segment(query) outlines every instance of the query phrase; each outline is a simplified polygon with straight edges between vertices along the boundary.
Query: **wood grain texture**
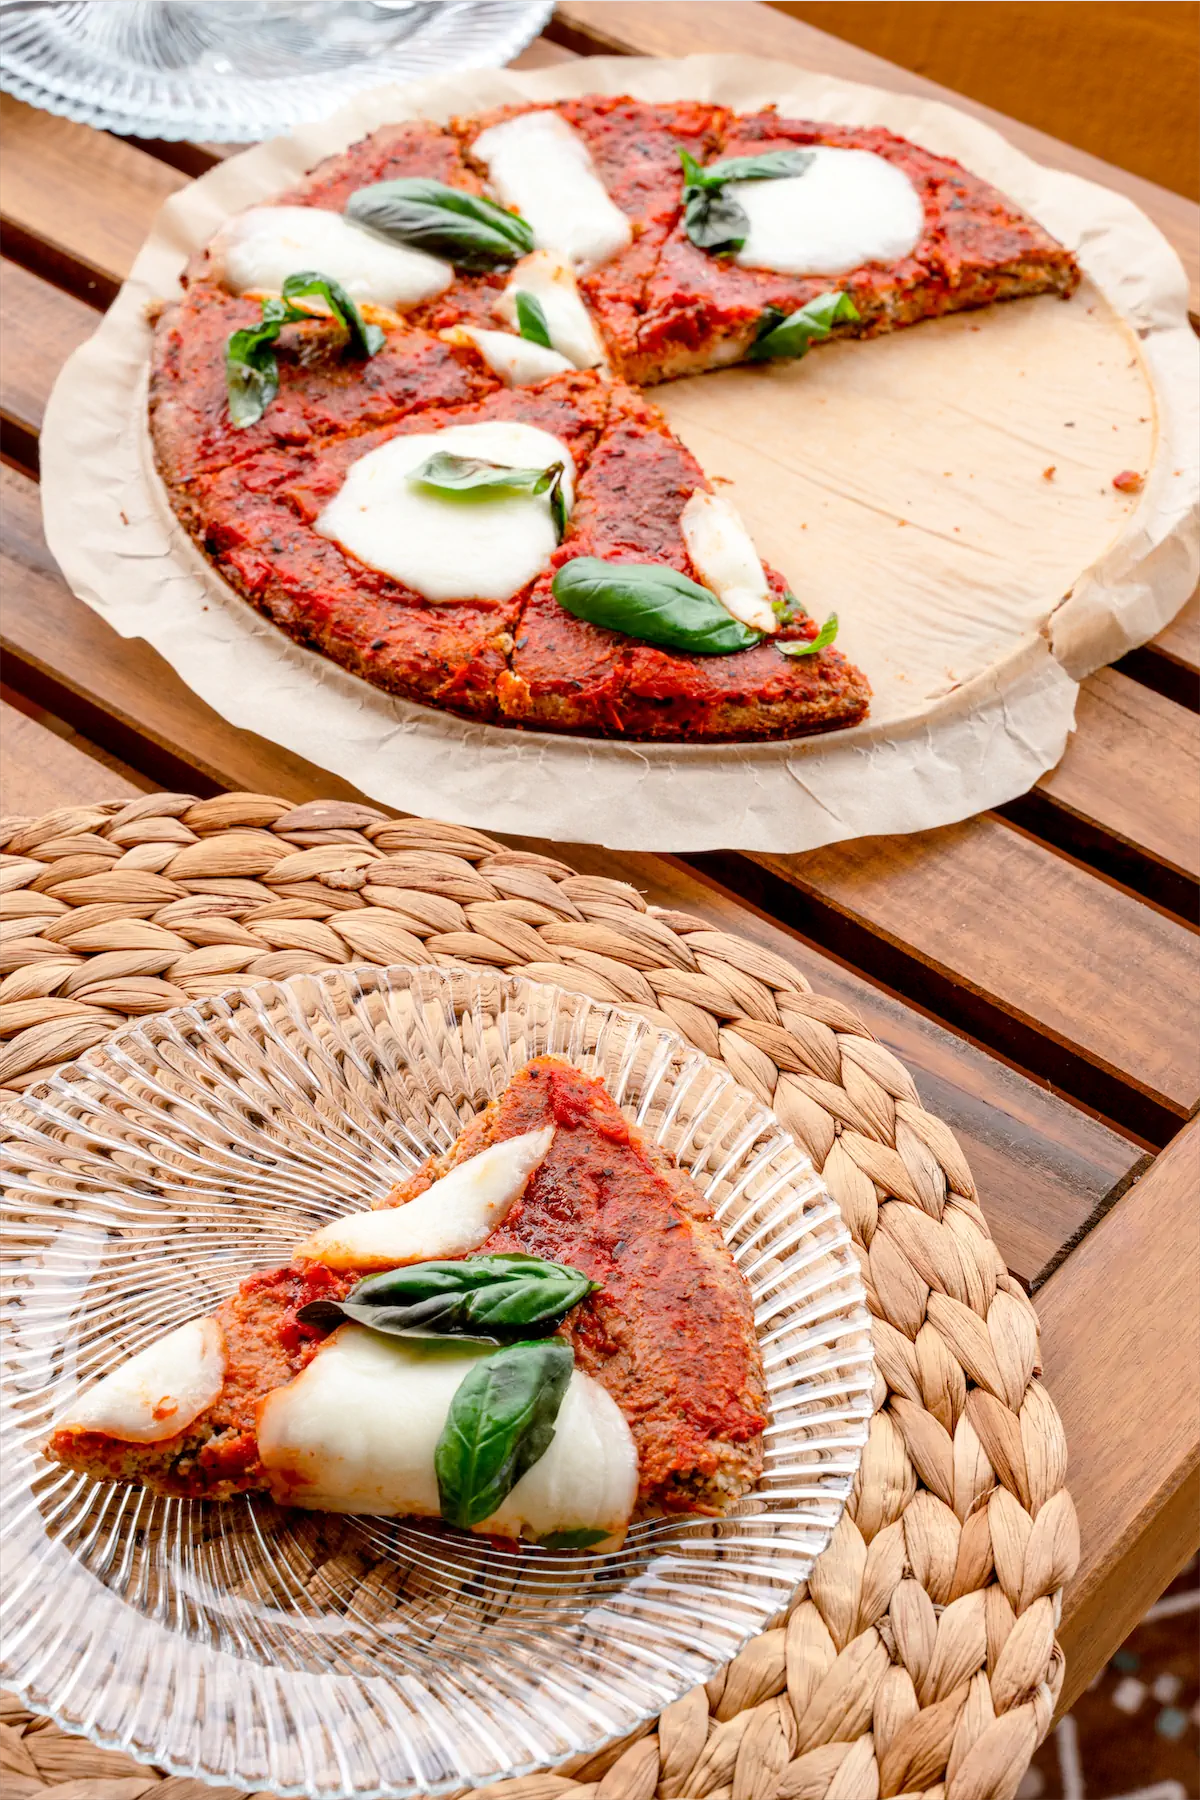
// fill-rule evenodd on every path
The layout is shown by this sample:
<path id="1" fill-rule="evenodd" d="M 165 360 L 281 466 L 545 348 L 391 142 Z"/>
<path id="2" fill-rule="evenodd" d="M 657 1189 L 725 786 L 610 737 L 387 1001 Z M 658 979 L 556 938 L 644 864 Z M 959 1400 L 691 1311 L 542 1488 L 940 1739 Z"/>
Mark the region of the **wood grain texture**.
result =
<path id="1" fill-rule="evenodd" d="M 568 0 L 557 8 L 550 32 L 576 50 L 613 50 L 660 56 L 675 56 L 706 50 L 760 55 L 884 88 L 941 100 L 984 121 L 1039 162 L 1077 174 L 1127 195 L 1149 215 L 1174 245 L 1187 271 L 1193 306 L 1200 305 L 1200 239 L 1197 234 L 1197 207 L 1185 198 L 914 73 L 761 4 L 738 0 L 706 0 L 702 5 L 683 0 L 657 0 L 650 6 L 635 0 Z"/>
<path id="2" fill-rule="evenodd" d="M 1062 1633 L 1068 1672 L 1061 1705 L 1068 1705 L 1143 1615 L 1200 1541 L 1196 1480 L 1200 1402 L 1200 1251 L 1196 1210 L 1200 1179 L 1200 1122 L 1192 1123 L 1094 1229 L 1037 1296 L 1045 1379 L 1064 1420 L 1083 1549 L 1079 1570 L 1065 1593 Z"/>
<path id="3" fill-rule="evenodd" d="M 1010 1269 L 1027 1285 L 1033 1285 L 1143 1158 L 1138 1147 L 821 953 L 818 945 L 781 927 L 675 860 L 572 845 L 571 860 L 582 872 L 615 876 L 640 889 L 652 903 L 696 915 L 794 961 L 815 984 L 856 1009 L 911 1069 L 928 1101 L 959 1135 L 984 1187 L 993 1231 Z M 0 471 L 0 498 L 6 523 L 0 578 L 6 601 L 0 616 L 9 680 L 165 787 L 207 793 L 230 787 L 280 794 L 299 802 L 321 797 L 363 800 L 353 788 L 274 745 L 230 725 L 200 701 L 147 645 L 120 638 L 65 588 L 42 541 L 35 487 L 10 469 Z M 554 855 L 554 846 L 522 839 L 522 847 Z"/>
<path id="4" fill-rule="evenodd" d="M 186 183 L 188 177 L 115 137 L 33 109 L 5 94 L 0 96 L 0 127 L 4 140 L 4 156 L 0 163 L 0 211 L 6 234 L 5 252 L 97 304 L 108 305 L 146 234 L 146 222 L 164 201 Z"/>
<path id="5" fill-rule="evenodd" d="M 1192 931 L 996 818 L 984 816 L 951 827 L 886 839 L 862 839 L 797 856 L 753 855 L 745 860 L 794 890 L 828 927 L 842 932 L 843 953 L 853 944 L 855 958 L 901 959 L 937 985 L 935 1005 L 964 1021 L 975 1017 L 990 1042 L 1005 1044 L 1023 1062 L 1047 1045 L 1042 1068 L 1095 1104 L 1161 1142 L 1186 1118 L 1200 1095 L 1200 1071 L 1196 1070 L 1194 1001 L 1200 944 Z"/>
<path id="6" fill-rule="evenodd" d="M 132 780 L 115 760 L 82 743 L 73 733 L 57 731 L 5 700 L 0 702 L 0 813 L 34 817 L 64 805 L 84 804 L 118 797 L 131 798 L 150 789 L 151 782 Z"/>

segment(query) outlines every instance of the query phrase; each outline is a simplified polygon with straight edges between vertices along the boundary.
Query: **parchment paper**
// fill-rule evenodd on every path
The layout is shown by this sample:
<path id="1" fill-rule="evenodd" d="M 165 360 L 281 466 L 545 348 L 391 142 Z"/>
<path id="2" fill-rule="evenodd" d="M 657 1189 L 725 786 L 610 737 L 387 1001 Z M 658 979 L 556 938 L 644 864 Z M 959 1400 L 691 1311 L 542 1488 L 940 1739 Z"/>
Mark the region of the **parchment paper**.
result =
<path id="1" fill-rule="evenodd" d="M 75 591 L 125 635 L 145 637 L 216 711 L 349 779 L 378 800 L 417 813 L 501 830 L 636 849 L 797 851 L 857 835 L 922 829 L 951 822 L 1022 793 L 1063 754 L 1080 679 L 1163 628 L 1197 581 L 1200 377 L 1181 264 L 1158 230 L 1123 196 L 1033 163 L 989 128 L 950 108 L 753 58 L 703 55 L 675 61 L 601 57 L 534 72 L 481 72 L 363 95 L 327 121 L 235 156 L 168 201 L 102 327 L 67 363 L 50 402 L 42 441 L 43 501 L 48 541 Z M 289 641 L 226 587 L 177 525 L 153 466 L 145 420 L 147 301 L 176 293 L 181 266 L 231 212 L 271 196 L 320 159 L 389 120 L 468 113 L 507 101 L 624 91 L 646 99 L 699 98 L 842 122 L 887 125 L 993 181 L 1079 254 L 1088 278 L 1070 304 L 1048 297 L 937 321 L 875 341 L 824 346 L 799 364 L 728 370 L 653 389 L 675 428 L 744 514 L 760 548 L 817 616 L 838 610 L 841 647 L 869 673 L 876 699 L 865 726 L 791 744 L 713 747 L 624 744 L 469 724 L 389 697 Z M 1111 478 L 1126 468 L 1148 475 L 1140 496 L 1118 493 Z"/>

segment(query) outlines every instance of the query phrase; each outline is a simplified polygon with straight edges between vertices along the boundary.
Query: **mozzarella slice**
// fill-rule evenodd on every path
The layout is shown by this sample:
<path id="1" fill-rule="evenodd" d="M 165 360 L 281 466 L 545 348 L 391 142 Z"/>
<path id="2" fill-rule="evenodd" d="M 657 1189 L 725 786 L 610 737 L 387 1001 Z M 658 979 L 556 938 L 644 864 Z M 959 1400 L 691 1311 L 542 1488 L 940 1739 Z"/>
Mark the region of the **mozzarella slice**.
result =
<path id="1" fill-rule="evenodd" d="M 524 292 L 536 298 L 542 306 L 552 347 L 579 369 L 608 366 L 604 347 L 591 316 L 579 294 L 574 272 L 569 262 L 553 251 L 539 249 L 516 264 L 495 307 L 497 315 L 516 327 L 518 323 L 517 294 Z"/>
<path id="2" fill-rule="evenodd" d="M 69 1404 L 55 1422 L 55 1429 L 72 1428 L 97 1432 L 123 1441 L 151 1443 L 168 1439 L 186 1429 L 218 1396 L 224 1383 L 226 1355 L 223 1331 L 214 1317 L 205 1317 L 188 1322 L 144 1349 Z"/>
<path id="3" fill-rule="evenodd" d="M 402 310 L 443 292 L 455 278 L 452 265 L 418 250 L 397 245 L 327 209 L 301 206 L 257 207 L 233 217 L 215 237 L 209 251 L 220 279 L 233 293 L 262 290 L 278 293 L 287 277 L 301 271 L 315 271 L 339 281 L 353 299 Z"/>
<path id="4" fill-rule="evenodd" d="M 522 423 L 497 420 L 396 437 L 353 463 L 342 486 L 316 520 L 315 530 L 334 540 L 358 560 L 385 573 L 436 604 L 476 598 L 498 601 L 514 596 L 548 565 L 558 542 L 548 494 L 444 496 L 409 482 L 408 476 L 438 451 L 519 467 L 544 468 L 561 461 L 565 467 L 562 489 L 569 512 L 573 499 L 574 464 L 568 446 L 546 432 Z"/>
<path id="5" fill-rule="evenodd" d="M 688 553 L 703 583 L 712 590 L 733 617 L 753 629 L 769 634 L 778 630 L 765 572 L 742 519 L 730 502 L 721 496 L 697 490 L 688 500 L 679 519 Z"/>
<path id="6" fill-rule="evenodd" d="M 275 1498 L 287 1504 L 334 1512 L 440 1517 L 434 1456 L 456 1389 L 478 1359 L 494 1352 L 487 1348 L 391 1338 L 350 1323 L 339 1328 L 296 1379 L 269 1394 L 259 1407 L 257 1429 L 259 1454 Z M 628 1424 L 608 1394 L 591 1378 L 576 1370 L 571 1376 L 549 1449 L 516 1485 L 494 1515 L 473 1528 L 480 1534 L 540 1537 L 560 1530 L 600 1530 L 617 1539 L 625 1532 L 637 1493 L 637 1456 Z"/>
<path id="7" fill-rule="evenodd" d="M 893 262 L 910 254 L 923 234 L 924 218 L 921 200 L 911 181 L 896 165 L 872 152 L 821 146 L 812 148 L 813 161 L 802 175 L 777 179 L 728 183 L 724 191 L 739 202 L 749 219 L 749 232 L 735 259 L 738 264 L 792 274 L 840 274 L 873 262 Z"/>
<path id="8" fill-rule="evenodd" d="M 533 384 L 573 368 L 574 364 L 554 350 L 514 334 L 466 326 L 460 326 L 441 331 L 440 336 L 451 343 L 473 345 L 491 369 L 509 386 Z"/>
<path id="9" fill-rule="evenodd" d="M 336 1269 L 384 1269 L 422 1261 L 461 1257 L 477 1249 L 504 1220 L 513 1204 L 523 1193 L 529 1177 L 545 1158 L 555 1133 L 553 1125 L 499 1142 L 457 1165 L 423 1193 L 404 1204 L 349 1215 L 329 1223 L 298 1247 L 296 1256 Z"/>
<path id="10" fill-rule="evenodd" d="M 559 251 L 578 267 L 599 265 L 629 245 L 633 236 L 629 220 L 613 202 L 597 176 L 586 143 L 561 117 L 550 111 L 531 111 L 484 130 L 471 147 L 473 154 L 487 166 L 491 181 L 502 200 L 525 217 L 539 246 Z"/>

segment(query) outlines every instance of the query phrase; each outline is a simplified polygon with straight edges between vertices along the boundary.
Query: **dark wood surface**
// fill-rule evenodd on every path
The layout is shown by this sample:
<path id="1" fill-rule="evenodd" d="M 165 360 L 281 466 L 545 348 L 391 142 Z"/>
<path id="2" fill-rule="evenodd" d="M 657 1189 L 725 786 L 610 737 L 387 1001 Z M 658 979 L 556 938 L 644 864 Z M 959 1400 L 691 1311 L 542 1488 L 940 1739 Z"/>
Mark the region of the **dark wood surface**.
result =
<path id="1" fill-rule="evenodd" d="M 1200 1438 L 1191 1388 L 1196 1320 L 1196 1143 L 1180 1130 L 1200 1095 L 1196 1021 L 1197 883 L 1200 876 L 1200 756 L 1195 715 L 1200 678 L 1200 611 L 1195 602 L 1154 642 L 1083 684 L 1076 731 L 1060 765 L 1017 803 L 942 831 L 848 844 L 797 857 L 652 857 L 572 845 L 561 852 L 574 866 L 632 881 L 654 902 L 702 916 L 792 959 L 816 986 L 851 1005 L 912 1070 L 926 1104 L 955 1128 L 970 1158 L 997 1242 L 1015 1275 L 1038 1293 L 1048 1377 L 1067 1424 L 1086 1555 L 1065 1609 L 1073 1693 L 1171 1576 L 1198 1534 L 1190 1483 Z M 235 786 L 297 798 L 358 797 L 349 785 L 215 715 L 143 642 L 121 639 L 66 589 L 43 543 L 37 497 L 37 431 L 56 372 L 113 297 L 160 204 L 227 147 L 133 144 L 4 100 L 0 196 L 6 258 L 0 286 L 4 697 L 3 809 L 32 815 L 61 804 L 162 786 L 205 794 Z M 1040 159 L 1117 187 L 1149 211 L 1197 277 L 1196 210 L 1186 201 L 755 3 L 561 6 L 548 34 L 519 60 L 537 65 L 591 50 L 681 55 L 692 49 L 746 50 L 884 86 L 958 100 Z"/>

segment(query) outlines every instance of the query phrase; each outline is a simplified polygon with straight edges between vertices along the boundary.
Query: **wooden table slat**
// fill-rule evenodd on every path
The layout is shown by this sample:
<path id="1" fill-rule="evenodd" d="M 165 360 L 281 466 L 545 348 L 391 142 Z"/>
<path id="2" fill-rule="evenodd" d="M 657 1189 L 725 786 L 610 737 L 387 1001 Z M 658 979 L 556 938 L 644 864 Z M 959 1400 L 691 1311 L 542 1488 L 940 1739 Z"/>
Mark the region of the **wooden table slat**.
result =
<path id="1" fill-rule="evenodd" d="M 745 860 L 775 879 L 770 910 L 798 923 L 796 904 L 786 908 L 786 887 L 817 917 L 841 952 L 910 992 L 924 980 L 936 1010 L 1159 1143 L 1186 1118 L 1200 1096 L 1200 1073 L 1196 1066 L 1194 997 L 1199 943 L 1193 931 L 995 817 L 983 816 L 936 831 L 853 841 L 797 856 L 755 855 Z"/>
<path id="2" fill-rule="evenodd" d="M 1037 1296 L 1044 1377 L 1067 1429 L 1070 1484 L 1080 1524 L 1083 1559 L 1065 1595 L 1062 1640 L 1068 1666 L 1062 1705 L 1067 1708 L 1192 1553 L 1197 1542 L 1197 1419 L 1200 1415 L 1200 1240 L 1195 1222 L 1200 1171 L 1200 1125 L 1190 1125 L 1086 1238 Z"/>
<path id="3" fill-rule="evenodd" d="M 701 915 L 796 962 L 815 985 L 854 1007 L 912 1070 L 929 1106 L 956 1131 L 988 1197 L 990 1224 L 1008 1264 L 1020 1279 L 1033 1285 L 1143 1159 L 1138 1147 L 842 966 L 671 858 L 640 856 L 573 844 L 565 853 L 576 868 L 633 882 L 655 904 Z M 305 801 L 317 795 L 362 800 L 350 785 L 220 718 L 198 699 L 147 645 L 120 638 L 65 588 L 41 540 L 36 491 L 24 477 L 3 469 L 0 490 L 6 525 L 0 622 L 9 680 L 109 750 L 169 788 L 194 792 L 239 787 Z M 554 846 L 530 841 L 525 847 L 559 855 Z"/>

